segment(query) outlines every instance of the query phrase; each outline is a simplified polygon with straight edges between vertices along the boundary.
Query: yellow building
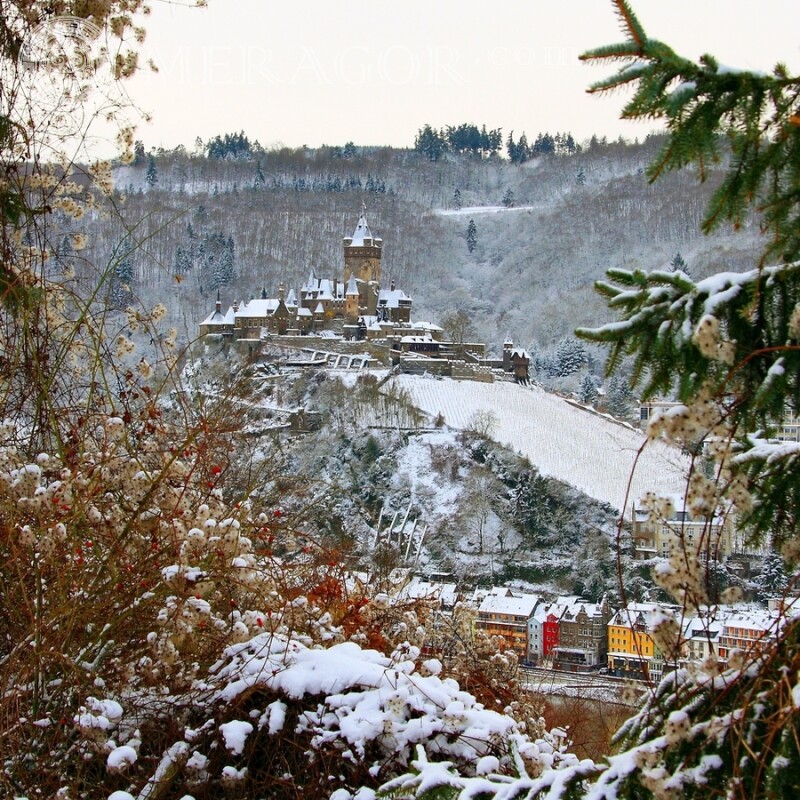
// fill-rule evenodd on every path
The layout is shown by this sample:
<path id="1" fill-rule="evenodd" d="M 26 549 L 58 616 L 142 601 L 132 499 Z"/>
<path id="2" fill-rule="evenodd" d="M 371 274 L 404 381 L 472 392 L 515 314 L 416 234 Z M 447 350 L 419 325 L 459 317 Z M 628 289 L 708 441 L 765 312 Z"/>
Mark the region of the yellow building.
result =
<path id="1" fill-rule="evenodd" d="M 632 602 L 612 616 L 608 624 L 608 668 L 610 673 L 618 676 L 643 680 L 659 681 L 663 673 L 664 659 L 651 634 L 654 622 L 663 606 L 651 603 L 640 603 Z"/>

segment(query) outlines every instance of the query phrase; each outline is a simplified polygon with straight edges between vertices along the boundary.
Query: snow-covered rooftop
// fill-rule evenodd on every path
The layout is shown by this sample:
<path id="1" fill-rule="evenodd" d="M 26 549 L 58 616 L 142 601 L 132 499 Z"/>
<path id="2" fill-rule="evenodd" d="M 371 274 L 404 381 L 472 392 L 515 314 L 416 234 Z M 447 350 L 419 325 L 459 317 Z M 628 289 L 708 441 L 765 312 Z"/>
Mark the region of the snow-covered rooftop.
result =
<path id="1" fill-rule="evenodd" d="M 401 301 L 409 302 L 411 300 L 402 289 L 381 289 L 378 298 L 378 303 L 386 306 L 390 308 L 397 308 L 401 305 Z"/>
<path id="2" fill-rule="evenodd" d="M 364 246 L 366 239 L 380 241 L 379 239 L 375 240 L 366 220 L 365 213 L 364 211 L 360 216 L 351 241 L 350 246 Z"/>
<path id="3" fill-rule="evenodd" d="M 215 309 L 200 325 L 213 326 L 234 325 L 234 312 L 232 307 L 229 307 L 226 313 L 223 314 L 222 312 Z"/>
<path id="4" fill-rule="evenodd" d="M 277 308 L 280 301 L 274 298 L 256 298 L 244 303 L 235 314 L 236 317 L 266 317 L 272 315 Z"/>
<path id="5" fill-rule="evenodd" d="M 502 596 L 495 594 L 488 594 L 481 603 L 479 607 L 479 613 L 496 614 L 505 614 L 523 617 L 527 619 L 531 617 L 536 607 L 540 600 L 538 596 L 532 595 L 510 596 Z"/>

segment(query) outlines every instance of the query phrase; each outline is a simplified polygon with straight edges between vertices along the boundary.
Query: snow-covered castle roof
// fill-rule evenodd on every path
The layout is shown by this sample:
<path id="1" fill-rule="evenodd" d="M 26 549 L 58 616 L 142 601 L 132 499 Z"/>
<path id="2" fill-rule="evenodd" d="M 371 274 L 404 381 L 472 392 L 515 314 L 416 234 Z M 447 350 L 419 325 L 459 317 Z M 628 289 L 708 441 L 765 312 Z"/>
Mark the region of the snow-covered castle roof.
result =
<path id="1" fill-rule="evenodd" d="M 350 246 L 364 246 L 365 239 L 373 240 L 372 234 L 365 217 L 365 210 L 362 210 L 361 214 L 351 240 Z"/>

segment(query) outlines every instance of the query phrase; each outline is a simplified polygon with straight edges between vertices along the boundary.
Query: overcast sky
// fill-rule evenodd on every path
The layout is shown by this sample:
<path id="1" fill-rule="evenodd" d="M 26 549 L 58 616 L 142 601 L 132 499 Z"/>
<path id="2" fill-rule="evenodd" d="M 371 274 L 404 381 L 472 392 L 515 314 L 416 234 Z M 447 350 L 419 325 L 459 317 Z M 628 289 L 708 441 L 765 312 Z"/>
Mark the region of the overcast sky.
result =
<path id="1" fill-rule="evenodd" d="M 242 130 L 265 146 L 341 144 L 412 146 L 417 130 L 427 122 L 436 127 L 464 122 L 521 133 L 570 131 L 580 142 L 593 134 L 631 138 L 646 134 L 654 125 L 618 121 L 623 96 L 588 96 L 585 87 L 613 71 L 613 67 L 593 68 L 578 62 L 578 54 L 589 48 L 621 41 L 622 35 L 610 0 L 491 0 L 477 3 L 451 0 L 303 0 L 210 0 L 207 9 L 154 2 L 143 55 L 159 64 L 159 74 L 143 74 L 132 82 L 130 94 L 154 119 L 136 132 L 147 146 L 192 146 L 196 138 Z M 633 6 L 646 32 L 691 59 L 710 51 L 725 65 L 768 70 L 779 60 L 800 75 L 800 2 L 793 0 L 634 0 Z"/>

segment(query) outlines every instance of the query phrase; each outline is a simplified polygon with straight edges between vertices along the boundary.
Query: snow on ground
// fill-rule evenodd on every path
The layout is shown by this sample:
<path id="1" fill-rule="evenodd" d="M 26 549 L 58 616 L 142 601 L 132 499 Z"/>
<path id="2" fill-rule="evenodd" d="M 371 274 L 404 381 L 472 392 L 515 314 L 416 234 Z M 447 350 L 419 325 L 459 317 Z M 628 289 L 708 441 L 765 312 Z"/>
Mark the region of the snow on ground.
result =
<path id="1" fill-rule="evenodd" d="M 444 216 L 459 216 L 506 212 L 525 211 L 536 210 L 546 207 L 542 204 L 536 206 L 532 205 L 516 206 L 507 207 L 502 205 L 494 206 L 479 206 L 465 207 L 458 209 L 436 209 L 434 213 Z"/>
<path id="2" fill-rule="evenodd" d="M 408 391 L 418 407 L 434 417 L 440 412 L 448 425 L 458 429 L 468 428 L 478 413 L 490 411 L 497 417 L 491 437 L 527 457 L 541 473 L 569 483 L 595 499 L 605 502 L 620 511 L 649 491 L 667 494 L 683 493 L 689 460 L 675 449 L 661 442 L 650 442 L 638 453 L 647 440 L 641 432 L 575 406 L 535 386 L 524 387 L 508 382 L 484 383 L 405 375 L 393 379 L 399 386 Z"/>
<path id="3" fill-rule="evenodd" d="M 418 436 L 409 438 L 407 447 L 398 455 L 397 479 L 408 481 L 409 492 L 412 503 L 422 507 L 426 502 L 439 514 L 448 515 L 457 511 L 461 489 L 459 485 L 453 482 L 443 481 L 431 464 L 433 452 L 450 446 L 456 448 L 455 435 L 450 431 L 424 432 Z"/>

